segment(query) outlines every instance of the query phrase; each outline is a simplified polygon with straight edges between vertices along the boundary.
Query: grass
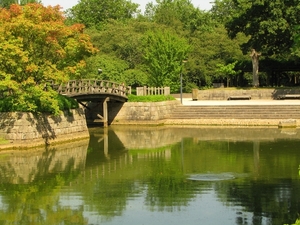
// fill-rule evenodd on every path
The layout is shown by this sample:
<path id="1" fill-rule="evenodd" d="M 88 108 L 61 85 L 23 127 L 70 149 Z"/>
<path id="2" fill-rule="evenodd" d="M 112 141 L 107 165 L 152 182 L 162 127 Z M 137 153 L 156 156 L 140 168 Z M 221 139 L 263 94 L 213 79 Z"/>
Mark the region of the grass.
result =
<path id="1" fill-rule="evenodd" d="M 128 102 L 156 102 L 169 101 L 174 100 L 176 99 L 172 96 L 170 95 L 164 96 L 166 95 L 153 95 L 143 96 L 129 95 L 128 98 Z"/>
<path id="2" fill-rule="evenodd" d="M 9 143 L 9 141 L 1 137 L 0 138 L 0 146 L 1 144 L 5 144 Z"/>

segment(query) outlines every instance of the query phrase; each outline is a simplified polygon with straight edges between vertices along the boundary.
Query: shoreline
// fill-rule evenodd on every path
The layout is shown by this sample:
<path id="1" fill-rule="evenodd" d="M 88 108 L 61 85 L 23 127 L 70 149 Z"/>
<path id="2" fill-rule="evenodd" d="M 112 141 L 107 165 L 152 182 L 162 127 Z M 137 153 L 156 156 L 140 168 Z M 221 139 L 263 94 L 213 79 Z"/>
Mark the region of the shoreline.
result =
<path id="1" fill-rule="evenodd" d="M 197 118 L 189 119 L 169 119 L 168 116 L 170 110 L 174 107 L 181 105 L 181 99 L 183 106 L 206 105 L 224 106 L 229 105 L 283 105 L 295 106 L 300 104 L 300 100 L 234 100 L 230 101 L 226 100 L 199 100 L 195 101 L 190 98 L 176 98 L 176 100 L 170 103 L 153 103 L 153 107 L 149 102 L 144 106 L 139 103 L 136 105 L 143 107 L 140 111 L 141 115 L 146 115 L 149 117 L 144 117 L 138 116 L 129 118 L 126 114 L 112 121 L 110 125 L 119 126 L 117 125 L 140 126 L 173 126 L 212 127 L 222 127 L 269 128 L 282 129 L 289 128 L 296 129 L 300 127 L 300 121 L 292 118 L 288 119 L 206 119 Z M 7 149 L 16 149 L 20 148 L 25 149 L 33 148 L 39 146 L 55 145 L 57 143 L 63 143 L 73 140 L 77 140 L 89 138 L 89 133 L 87 129 L 93 126 L 87 127 L 87 119 L 82 111 L 80 111 L 78 117 L 74 118 L 68 114 L 64 115 L 65 125 L 62 126 L 62 120 L 63 116 L 58 120 L 51 117 L 51 116 L 34 123 L 31 117 L 21 121 L 19 115 L 12 124 L 11 119 L 7 118 L 3 120 L 3 127 L 7 122 L 9 126 L 13 125 L 24 126 L 26 121 L 27 126 L 23 128 L 19 128 L 15 126 L 5 132 L 2 132 L 3 140 L 0 146 L 0 150 Z M 34 128 L 35 126 L 43 128 L 41 133 L 34 130 L 30 135 L 25 133 Z M 136 116 L 138 107 L 132 104 L 130 112 L 133 112 Z M 6 139 L 4 135 L 9 136 L 13 137 L 16 136 L 17 138 Z M 41 126 L 47 120 L 47 126 Z M 54 124 L 51 127 L 49 121 Z M 96 127 L 100 127 L 97 123 Z M 15 133 L 12 132 L 14 129 Z"/>

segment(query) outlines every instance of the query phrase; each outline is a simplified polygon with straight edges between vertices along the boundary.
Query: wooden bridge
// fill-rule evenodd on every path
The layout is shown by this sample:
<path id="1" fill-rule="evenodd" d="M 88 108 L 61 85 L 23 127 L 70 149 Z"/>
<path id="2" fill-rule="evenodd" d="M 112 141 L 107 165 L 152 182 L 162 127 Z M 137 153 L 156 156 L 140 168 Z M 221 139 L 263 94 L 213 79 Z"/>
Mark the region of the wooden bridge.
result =
<path id="1" fill-rule="evenodd" d="M 82 105 L 86 108 L 90 110 L 88 106 L 83 102 L 102 102 L 103 106 L 103 116 L 97 115 L 99 119 L 103 122 L 105 127 L 108 126 L 108 115 L 107 102 L 109 101 L 126 102 L 128 99 L 128 94 L 131 94 L 131 88 L 127 87 L 123 84 L 118 83 L 105 80 L 87 79 L 80 80 L 71 80 L 66 83 L 58 84 L 60 85 L 54 84 L 51 85 L 54 90 L 56 90 L 59 94 L 68 96 L 75 99 Z"/>

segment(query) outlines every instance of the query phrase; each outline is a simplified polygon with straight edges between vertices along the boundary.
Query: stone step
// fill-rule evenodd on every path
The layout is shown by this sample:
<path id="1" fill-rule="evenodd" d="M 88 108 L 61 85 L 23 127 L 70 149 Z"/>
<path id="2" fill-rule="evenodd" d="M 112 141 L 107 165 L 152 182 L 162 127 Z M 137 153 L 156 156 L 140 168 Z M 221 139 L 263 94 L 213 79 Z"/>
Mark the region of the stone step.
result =
<path id="1" fill-rule="evenodd" d="M 210 106 L 206 105 L 192 106 L 188 106 L 180 105 L 175 108 L 177 109 L 183 108 L 186 109 L 208 109 L 217 109 L 221 108 L 226 109 L 292 109 L 290 108 L 300 110 L 300 105 L 237 105 L 226 105 Z"/>
<path id="2" fill-rule="evenodd" d="M 177 116 L 171 116 L 170 119 L 198 119 L 205 118 L 207 119 L 212 118 L 216 119 L 221 118 L 240 119 L 300 119 L 299 115 L 275 115 L 234 115 L 232 114 L 228 115 L 224 115 L 220 114 L 218 115 L 195 115 Z"/>
<path id="3" fill-rule="evenodd" d="M 170 119 L 194 119 L 205 118 L 207 119 L 212 118 L 216 119 L 217 118 L 244 119 L 289 119 L 291 118 L 296 119 L 300 119 L 300 106 L 290 106 L 286 105 L 282 106 L 250 106 L 244 105 L 246 106 L 178 106 L 170 115 Z"/>

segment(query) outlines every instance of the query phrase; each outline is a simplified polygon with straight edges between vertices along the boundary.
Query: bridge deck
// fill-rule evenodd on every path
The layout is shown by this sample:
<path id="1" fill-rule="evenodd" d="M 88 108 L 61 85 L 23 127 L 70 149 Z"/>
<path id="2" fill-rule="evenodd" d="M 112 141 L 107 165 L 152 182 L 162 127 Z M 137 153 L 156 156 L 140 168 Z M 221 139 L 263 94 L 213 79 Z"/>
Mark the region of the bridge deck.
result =
<path id="1" fill-rule="evenodd" d="M 128 100 L 127 95 L 131 93 L 131 88 L 119 83 L 104 80 L 88 79 L 81 80 L 70 80 L 69 82 L 58 85 L 53 84 L 52 86 L 54 90 L 57 90 L 60 94 L 64 95 L 83 101 L 93 101 L 99 99 L 105 99 L 108 97 L 117 101 L 124 102 Z"/>

